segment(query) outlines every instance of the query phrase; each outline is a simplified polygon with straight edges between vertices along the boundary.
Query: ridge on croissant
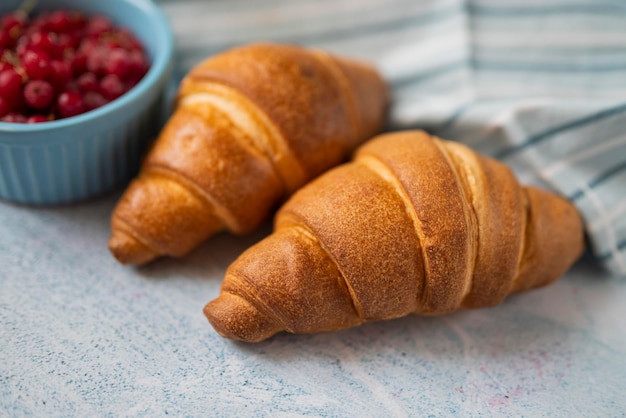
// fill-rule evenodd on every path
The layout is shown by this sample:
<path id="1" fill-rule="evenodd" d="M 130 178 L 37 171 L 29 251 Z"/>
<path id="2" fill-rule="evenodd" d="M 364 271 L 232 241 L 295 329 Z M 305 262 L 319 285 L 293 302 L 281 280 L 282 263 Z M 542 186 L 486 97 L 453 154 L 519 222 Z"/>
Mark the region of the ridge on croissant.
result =
<path id="1" fill-rule="evenodd" d="M 206 305 L 203 311 L 215 329 L 224 337 L 251 342 L 261 341 L 278 332 L 306 333 L 344 329 L 369 321 L 386 320 L 412 314 L 443 314 L 462 308 L 477 308 L 497 305 L 509 294 L 547 285 L 562 275 L 582 253 L 584 245 L 582 220 L 573 205 L 557 195 L 532 187 L 522 187 L 504 164 L 478 154 L 461 144 L 440 140 L 421 131 L 407 131 L 379 136 L 359 148 L 353 160 L 324 174 L 295 193 L 276 214 L 274 233 L 246 251 L 228 267 L 219 297 Z"/>
<path id="2" fill-rule="evenodd" d="M 227 230 L 236 234 L 247 234 L 260 226 L 288 196 L 312 178 L 345 160 L 357 145 L 381 131 L 388 99 L 386 85 L 375 69 L 363 63 L 332 55 L 320 50 L 311 50 L 291 45 L 257 43 L 230 50 L 207 59 L 191 70 L 181 83 L 173 114 L 146 157 L 139 175 L 128 187 L 112 213 L 110 250 L 121 263 L 144 264 L 160 256 L 183 256 L 218 231 Z"/>

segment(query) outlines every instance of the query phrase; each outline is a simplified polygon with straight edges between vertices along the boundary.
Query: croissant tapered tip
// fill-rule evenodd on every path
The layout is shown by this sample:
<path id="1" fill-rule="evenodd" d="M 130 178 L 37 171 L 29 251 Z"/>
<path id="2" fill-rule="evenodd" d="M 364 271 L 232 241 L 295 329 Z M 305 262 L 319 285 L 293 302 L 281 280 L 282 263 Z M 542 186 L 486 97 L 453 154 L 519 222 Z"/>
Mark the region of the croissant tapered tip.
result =
<path id="1" fill-rule="evenodd" d="M 258 342 L 266 339 L 278 332 L 282 330 L 278 325 L 245 299 L 232 293 L 224 292 L 216 299 L 206 305 L 203 311 L 211 324 L 219 334 L 226 338 L 247 342 Z"/>
<path id="2" fill-rule="evenodd" d="M 128 264 L 141 265 L 153 260 L 159 256 L 156 253 L 132 236 L 121 230 L 114 230 L 109 241 L 109 248 L 111 252 L 118 261 L 123 264 Z"/>

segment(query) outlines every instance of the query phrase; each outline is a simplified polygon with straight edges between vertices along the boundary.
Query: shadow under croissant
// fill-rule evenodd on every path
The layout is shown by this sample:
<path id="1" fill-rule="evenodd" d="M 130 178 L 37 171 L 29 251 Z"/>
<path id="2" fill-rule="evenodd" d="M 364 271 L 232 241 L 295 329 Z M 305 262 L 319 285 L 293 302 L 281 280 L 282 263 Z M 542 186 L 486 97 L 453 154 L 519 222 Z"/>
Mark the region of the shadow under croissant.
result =
<path id="1" fill-rule="evenodd" d="M 520 313 L 496 307 L 478 311 L 465 311 L 438 317 L 426 317 L 410 316 L 387 322 L 372 322 L 346 331 L 306 335 L 278 334 L 267 341 L 252 345 L 239 342 L 231 342 L 244 352 L 269 358 L 273 361 L 283 363 L 309 356 L 320 359 L 327 357 L 344 361 L 362 361 L 371 357 L 390 357 L 401 362 L 403 357 L 408 356 L 429 361 L 436 361 L 446 358 L 457 358 L 471 357 L 472 361 L 479 361 L 496 357 L 519 357 L 532 348 L 543 347 L 543 349 L 560 345 L 568 345 L 577 330 L 528 312 Z M 358 358 L 352 357 L 357 352 Z"/>
<path id="2" fill-rule="evenodd" d="M 569 346 L 569 350 L 577 351 L 577 346 L 569 343 L 573 338 L 578 341 L 586 336 L 587 319 L 582 315 L 572 318 L 573 323 L 565 324 L 555 319 L 560 314 L 580 311 L 580 298 L 574 295 L 580 293 L 596 300 L 608 297 L 611 293 L 610 280 L 592 281 L 587 279 L 601 274 L 599 266 L 588 255 L 575 264 L 576 275 L 570 274 L 549 286 L 508 296 L 499 306 L 470 310 L 462 310 L 439 316 L 425 316 L 411 315 L 388 321 L 369 322 L 356 327 L 338 331 L 296 335 L 285 332 L 278 333 L 267 340 L 252 344 L 229 340 L 225 342 L 247 353 L 266 356 L 274 361 L 283 362 L 309 355 L 316 356 L 329 356 L 344 359 L 343 354 L 356 350 L 362 353 L 393 354 L 398 360 L 406 355 L 435 359 L 441 356 L 450 357 L 469 356 L 477 360 L 497 357 L 515 357 L 527 355 L 528 350 L 535 350 L 540 346 L 543 351 L 558 347 Z"/>
<path id="3" fill-rule="evenodd" d="M 267 222 L 254 232 L 243 236 L 237 236 L 227 232 L 222 232 L 211 238 L 181 258 L 162 257 L 146 265 L 135 268 L 137 275 L 150 279 L 164 279 L 180 277 L 193 278 L 200 280 L 210 280 L 221 281 L 228 266 L 245 250 L 260 241 L 271 233 L 272 226 L 271 221 Z"/>

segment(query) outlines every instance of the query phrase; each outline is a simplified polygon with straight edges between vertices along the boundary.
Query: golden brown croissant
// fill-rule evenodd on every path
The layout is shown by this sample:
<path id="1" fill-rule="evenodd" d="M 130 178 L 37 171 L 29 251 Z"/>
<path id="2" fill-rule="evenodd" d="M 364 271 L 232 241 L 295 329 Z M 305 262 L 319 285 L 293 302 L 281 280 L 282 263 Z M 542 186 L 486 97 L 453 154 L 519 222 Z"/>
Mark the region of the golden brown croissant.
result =
<path id="1" fill-rule="evenodd" d="M 286 197 L 318 174 L 342 162 L 356 146 L 382 129 L 387 99 L 387 88 L 375 69 L 362 63 L 295 46 L 260 43 L 242 47 L 214 56 L 195 67 L 182 81 L 174 113 L 146 158 L 139 177 L 132 182 L 115 209 L 112 218 L 112 236 L 108 245 L 116 258 L 123 263 L 142 264 L 162 255 L 181 256 L 218 231 L 225 229 L 237 234 L 245 234 L 258 227 Z"/>
<path id="2" fill-rule="evenodd" d="M 369 321 L 390 319 L 411 314 L 441 314 L 461 308 L 476 308 L 496 305 L 511 293 L 546 285 L 561 276 L 580 255 L 584 247 L 581 217 L 571 203 L 553 194 L 531 187 L 521 187 L 505 165 L 477 154 L 463 145 L 440 140 L 418 130 L 379 136 L 361 147 L 352 162 L 331 170 L 297 192 L 277 213 L 274 233 L 246 251 L 228 268 L 220 296 L 205 307 L 204 312 L 215 329 L 225 337 L 252 342 L 260 341 L 278 332 L 305 333 L 342 329 Z"/>

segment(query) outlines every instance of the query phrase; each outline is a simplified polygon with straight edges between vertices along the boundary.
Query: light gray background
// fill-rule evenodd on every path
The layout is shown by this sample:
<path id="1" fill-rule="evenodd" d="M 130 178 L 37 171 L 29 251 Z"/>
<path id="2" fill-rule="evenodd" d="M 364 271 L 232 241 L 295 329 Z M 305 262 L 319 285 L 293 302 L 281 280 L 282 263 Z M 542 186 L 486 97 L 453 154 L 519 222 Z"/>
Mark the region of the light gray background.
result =
<path id="1" fill-rule="evenodd" d="M 217 295 L 224 269 L 242 250 L 269 232 L 268 226 L 252 237 L 238 238 L 223 234 L 180 260 L 161 260 L 141 270 L 119 265 L 106 251 L 110 213 L 118 196 L 112 195 L 83 204 L 58 208 L 27 208 L 0 202 L 0 416 L 76 416 L 426 416 L 623 416 L 626 412 L 626 281 L 604 275 L 593 263 L 583 262 L 551 287 L 512 297 L 496 308 L 429 318 L 409 317 L 385 323 L 374 323 L 343 332 L 301 336 L 280 335 L 264 343 L 249 345 L 224 340 L 213 331 L 201 312 L 203 305 Z"/>

